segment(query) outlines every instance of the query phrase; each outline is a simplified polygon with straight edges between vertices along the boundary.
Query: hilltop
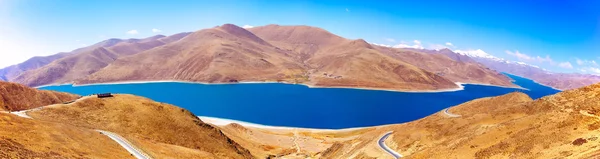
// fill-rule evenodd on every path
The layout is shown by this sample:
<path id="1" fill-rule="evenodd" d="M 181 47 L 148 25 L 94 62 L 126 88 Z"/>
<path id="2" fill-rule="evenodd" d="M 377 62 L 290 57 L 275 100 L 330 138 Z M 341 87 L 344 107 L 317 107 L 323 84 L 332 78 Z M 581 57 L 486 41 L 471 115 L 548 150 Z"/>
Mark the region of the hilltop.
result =
<path id="1" fill-rule="evenodd" d="M 71 101 L 76 99 L 80 96 L 71 94 L 51 91 L 38 90 L 14 83 L 4 82 L 0 81 L 0 111 L 17 111 L 35 108 L 42 106 L 61 103 Z"/>

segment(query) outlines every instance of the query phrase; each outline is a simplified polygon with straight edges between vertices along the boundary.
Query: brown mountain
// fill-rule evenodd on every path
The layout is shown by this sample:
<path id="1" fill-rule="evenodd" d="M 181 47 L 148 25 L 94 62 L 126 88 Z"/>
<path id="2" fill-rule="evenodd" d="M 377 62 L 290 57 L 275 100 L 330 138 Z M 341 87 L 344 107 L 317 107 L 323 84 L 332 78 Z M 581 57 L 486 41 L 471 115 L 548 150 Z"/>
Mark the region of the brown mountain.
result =
<path id="1" fill-rule="evenodd" d="M 233 25 L 224 25 L 219 27 L 203 30 L 190 34 L 185 38 L 158 48 L 152 49 L 133 56 L 121 58 L 106 68 L 77 83 L 92 83 L 139 80 L 176 80 L 206 82 L 228 82 L 233 80 L 266 81 L 284 80 L 286 74 L 301 74 L 304 69 L 302 65 L 295 62 L 288 51 L 280 50 L 244 29 Z"/>
<path id="2" fill-rule="evenodd" d="M 488 68 L 481 64 L 476 62 L 467 56 L 457 54 L 448 49 L 443 49 L 438 51 L 434 50 L 399 49 L 379 46 L 376 47 L 382 52 L 423 69 L 434 73 L 455 82 L 482 84 L 489 84 L 501 86 L 519 87 L 512 83 L 510 78 L 494 70 Z"/>
<path id="3" fill-rule="evenodd" d="M 456 59 L 449 59 L 442 56 L 412 52 L 400 49 L 377 46 L 373 46 L 362 41 L 362 47 L 377 53 L 368 56 L 377 59 L 383 59 L 381 56 L 390 57 L 396 60 L 412 66 L 443 77 L 453 82 L 491 84 L 505 86 L 516 86 L 511 83 L 509 78 L 492 70 L 487 69 L 467 57 L 459 57 Z M 269 25 L 265 26 L 251 28 L 250 31 L 272 43 L 277 44 L 277 46 L 296 52 L 306 59 L 313 58 L 317 58 L 321 55 L 333 55 L 331 47 L 338 47 L 340 52 L 356 49 L 350 46 L 343 46 L 338 44 L 350 41 L 319 28 L 304 26 L 288 26 Z M 403 80 L 413 82 L 422 80 L 404 79 Z M 441 50 L 441 54 L 450 50 Z M 304 62 L 310 64 L 312 59 Z M 367 72 L 371 72 L 374 70 L 363 70 Z M 367 69 L 371 67 L 366 66 L 362 68 Z M 370 61 L 372 62 L 376 63 L 379 61 Z M 399 83 L 393 83 L 395 86 Z M 426 88 L 428 89 L 435 89 L 437 88 Z M 427 87 L 416 87 L 419 88 L 425 88 Z"/>
<path id="4" fill-rule="evenodd" d="M 399 50 L 391 50 L 373 46 L 363 40 L 351 40 L 340 37 L 319 28 L 304 26 L 288 26 L 270 25 L 252 28 L 248 30 L 230 24 L 226 24 L 218 27 L 201 30 L 193 33 L 181 40 L 134 55 L 117 59 L 107 67 L 83 79 L 75 81 L 79 84 L 130 81 L 172 80 L 217 83 L 243 81 L 278 81 L 328 87 L 351 87 L 401 90 L 405 91 L 424 90 L 435 90 L 457 88 L 455 82 L 493 84 L 505 86 L 514 86 L 507 77 L 494 71 L 485 69 L 479 65 L 463 62 L 458 62 L 444 56 L 421 53 L 417 54 L 407 53 L 396 55 Z M 436 64 L 430 66 L 425 64 Z"/>
<path id="5" fill-rule="evenodd" d="M 0 111 L 4 110 L 9 111 L 17 111 L 35 108 L 42 106 L 50 105 L 70 101 L 78 98 L 78 96 L 70 94 L 50 91 L 46 91 L 38 90 L 14 83 L 0 82 Z"/>
<path id="6" fill-rule="evenodd" d="M 457 87 L 454 83 L 448 80 L 397 59 L 392 58 L 383 54 L 362 39 L 356 40 L 349 40 L 338 36 L 319 28 L 307 26 L 290 26 L 268 25 L 267 26 L 251 28 L 250 31 L 278 46 L 294 53 L 301 58 L 298 61 L 309 67 L 308 74 L 309 84 L 320 86 L 350 87 L 403 90 L 431 90 L 453 88 Z"/>
<path id="7" fill-rule="evenodd" d="M 118 43 L 125 41 L 121 39 L 108 39 L 90 46 L 85 47 L 76 49 L 70 52 L 60 53 L 53 55 L 41 57 L 34 57 L 22 63 L 4 68 L 0 70 L 0 79 L 6 81 L 12 81 L 20 75 L 27 71 L 37 69 L 47 65 L 55 61 L 63 58 L 68 56 L 90 51 L 102 47 L 110 47 Z"/>
<path id="8" fill-rule="evenodd" d="M 12 80 L 22 73 L 26 71 L 36 69 L 46 65 L 56 60 L 64 57 L 70 55 L 70 53 L 59 53 L 54 55 L 42 57 L 34 57 L 22 63 L 15 65 L 9 66 L 5 68 L 0 69 L 0 80 L 6 81 L 10 81 Z"/>
<path id="9" fill-rule="evenodd" d="M 30 86 L 38 86 L 52 84 L 58 84 L 69 83 L 77 79 L 85 77 L 105 67 L 119 57 L 131 55 L 156 47 L 166 44 L 165 42 L 176 41 L 177 38 L 183 38 L 182 34 L 178 34 L 173 37 L 157 36 L 151 37 L 144 39 L 130 39 L 126 40 L 116 39 L 110 39 L 86 48 L 75 50 L 73 54 L 54 61 L 42 67 L 24 72 L 12 80 L 10 81 L 21 83 Z"/>

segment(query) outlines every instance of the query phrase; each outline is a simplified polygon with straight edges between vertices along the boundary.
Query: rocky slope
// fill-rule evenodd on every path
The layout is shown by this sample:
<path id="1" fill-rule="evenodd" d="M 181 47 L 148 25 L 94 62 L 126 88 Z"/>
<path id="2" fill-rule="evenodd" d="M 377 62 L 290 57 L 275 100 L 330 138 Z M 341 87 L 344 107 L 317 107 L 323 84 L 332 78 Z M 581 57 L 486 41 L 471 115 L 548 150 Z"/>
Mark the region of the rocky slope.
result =
<path id="1" fill-rule="evenodd" d="M 166 37 L 161 35 L 151 37 L 144 39 L 129 39 L 125 40 L 117 39 L 110 39 L 91 46 L 79 49 L 74 51 L 67 56 L 53 61 L 41 67 L 23 72 L 13 79 L 8 80 L 12 82 L 16 82 L 30 86 L 38 86 L 52 84 L 57 84 L 70 83 L 75 80 L 85 77 L 105 67 L 116 60 L 119 57 L 131 55 L 166 44 L 166 42 L 171 42 L 184 37 L 185 33 Z"/>
<path id="2" fill-rule="evenodd" d="M 0 82 L 0 110 L 9 111 L 17 111 L 35 108 L 42 106 L 50 105 L 70 101 L 78 98 L 80 96 L 69 94 L 50 91 L 44 91 L 38 90 L 14 83 Z"/>

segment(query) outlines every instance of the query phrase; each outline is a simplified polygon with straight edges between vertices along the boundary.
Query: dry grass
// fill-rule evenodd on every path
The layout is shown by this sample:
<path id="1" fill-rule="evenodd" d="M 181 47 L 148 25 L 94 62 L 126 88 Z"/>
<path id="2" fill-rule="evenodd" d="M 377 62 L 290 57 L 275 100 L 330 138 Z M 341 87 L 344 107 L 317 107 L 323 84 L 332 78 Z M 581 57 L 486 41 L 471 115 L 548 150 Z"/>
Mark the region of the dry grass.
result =
<path id="1" fill-rule="evenodd" d="M 27 87 L 16 83 L 0 82 L 0 110 L 15 111 L 25 110 L 53 104 L 61 103 L 73 100 L 78 98 L 78 96 L 72 94 L 62 93 L 50 91 L 42 91 Z"/>
<path id="2" fill-rule="evenodd" d="M 115 142 L 107 137 L 89 129 L 75 127 L 70 125 L 34 120 L 18 117 L 14 115 L 0 113 L 0 158 L 124 158 L 133 158 L 129 153 Z"/>
<path id="3" fill-rule="evenodd" d="M 193 153 L 209 153 L 221 158 L 250 158 L 250 153 L 246 150 L 220 132 L 220 130 L 202 122 L 190 112 L 184 109 L 170 105 L 156 102 L 145 98 L 128 95 L 116 95 L 115 97 L 102 99 L 96 98 L 87 98 L 69 105 L 57 106 L 29 113 L 33 118 L 46 121 L 65 123 L 87 128 L 104 130 L 114 132 L 130 139 L 140 140 L 140 143 L 152 143 L 150 144 L 142 144 L 141 148 L 152 155 L 161 156 L 169 149 L 177 149 L 173 147 L 164 147 L 162 151 L 157 149 L 157 153 L 153 147 L 167 144 L 184 147 L 190 150 L 203 151 Z"/>

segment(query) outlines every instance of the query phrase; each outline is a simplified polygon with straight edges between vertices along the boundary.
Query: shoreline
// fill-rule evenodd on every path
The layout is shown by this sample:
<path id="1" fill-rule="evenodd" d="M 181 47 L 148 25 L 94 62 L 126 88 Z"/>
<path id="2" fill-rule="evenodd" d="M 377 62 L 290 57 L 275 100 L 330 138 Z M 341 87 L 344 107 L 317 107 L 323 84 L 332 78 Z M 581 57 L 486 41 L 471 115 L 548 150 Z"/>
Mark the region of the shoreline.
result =
<path id="1" fill-rule="evenodd" d="M 57 86 L 70 85 L 73 87 L 93 86 L 102 85 L 108 85 L 131 84 L 138 84 L 161 83 L 176 83 L 193 84 L 216 85 L 246 84 L 283 84 L 300 85 L 305 86 L 309 88 L 326 88 L 349 89 L 365 90 L 386 91 L 392 92 L 411 93 L 432 93 L 453 92 L 460 91 L 464 90 L 465 86 L 463 85 L 476 85 L 496 87 L 513 89 L 530 90 L 516 85 L 519 87 L 503 86 L 489 84 L 471 83 L 455 82 L 458 88 L 454 88 L 435 90 L 400 90 L 380 88 L 358 87 L 331 86 L 318 86 L 302 83 L 279 82 L 275 81 L 244 81 L 233 83 L 218 83 L 196 82 L 185 81 L 173 80 L 156 80 L 154 81 L 131 81 L 109 82 L 104 83 L 82 84 L 71 83 L 55 84 L 33 87 L 37 89 L 42 87 Z"/>
<path id="2" fill-rule="evenodd" d="M 489 84 L 473 83 L 469 83 L 455 82 L 458 84 L 462 85 L 466 84 L 473 85 L 488 86 L 495 87 L 505 88 L 514 89 L 528 90 L 530 89 L 524 88 L 522 87 L 516 84 L 515 83 L 516 87 L 512 86 L 502 86 Z"/>
<path id="3" fill-rule="evenodd" d="M 137 84 L 160 83 L 176 83 L 193 84 L 216 85 L 223 85 L 246 84 L 281 84 L 300 85 L 305 86 L 309 88 L 327 88 L 350 89 L 367 90 L 386 91 L 394 92 L 413 93 L 428 93 L 451 92 L 464 90 L 464 86 L 457 84 L 458 88 L 445 89 L 435 90 L 400 90 L 379 88 L 359 87 L 354 87 L 332 86 L 318 86 L 302 83 L 279 82 L 275 81 L 242 81 L 234 83 L 216 83 L 200 82 L 196 82 L 173 80 L 157 80 L 153 81 L 132 81 L 110 82 L 105 83 L 83 84 L 70 84 L 74 87 L 88 86 L 103 85 L 107 85 L 130 84 Z M 60 85 L 65 85 L 64 83 Z"/>
<path id="4" fill-rule="evenodd" d="M 359 127 L 346 128 L 338 129 L 332 129 L 310 128 L 295 127 L 283 126 L 276 126 L 266 125 L 248 122 L 238 120 L 221 118 L 204 116 L 197 116 L 199 119 L 206 123 L 211 124 L 217 126 L 226 126 L 233 123 L 241 125 L 245 127 L 262 129 L 275 130 L 297 130 L 319 132 L 342 131 L 350 131 L 363 129 L 368 128 L 374 128 L 391 125 L 403 124 L 404 123 L 389 124 L 373 126 Z"/>
<path id="5" fill-rule="evenodd" d="M 554 89 L 558 91 L 562 91 L 561 92 L 565 90 L 560 89 L 544 84 L 541 83 L 533 79 L 528 78 L 521 76 L 517 75 L 504 72 L 501 72 L 507 74 L 514 76 L 515 76 L 529 80 L 537 84 L 547 87 Z"/>

